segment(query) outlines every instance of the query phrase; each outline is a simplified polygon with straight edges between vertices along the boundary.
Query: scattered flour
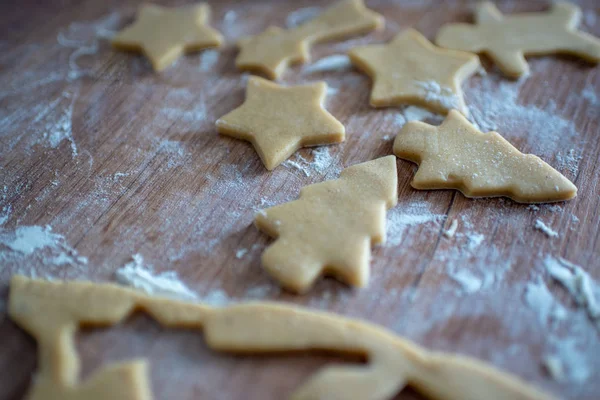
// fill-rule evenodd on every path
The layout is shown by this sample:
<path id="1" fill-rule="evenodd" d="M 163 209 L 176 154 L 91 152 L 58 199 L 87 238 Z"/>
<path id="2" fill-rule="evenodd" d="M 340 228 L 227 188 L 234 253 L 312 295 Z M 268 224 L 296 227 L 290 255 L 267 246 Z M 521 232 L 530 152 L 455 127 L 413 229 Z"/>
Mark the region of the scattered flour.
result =
<path id="1" fill-rule="evenodd" d="M 534 283 L 527 283 L 525 291 L 525 302 L 536 314 L 542 326 L 549 322 L 564 320 L 567 315 L 567 310 L 559 303 L 556 300 L 545 284 L 540 278 Z"/>
<path id="2" fill-rule="evenodd" d="M 448 272 L 449 276 L 455 281 L 461 285 L 463 292 L 467 294 L 471 294 L 478 291 L 483 288 L 484 283 L 482 278 L 474 274 L 470 271 L 465 269 L 460 269 L 453 271 L 449 269 Z"/>
<path id="3" fill-rule="evenodd" d="M 245 255 L 247 254 L 249 250 L 246 248 L 241 248 L 237 250 L 235 255 L 237 259 L 241 259 Z"/>
<path id="4" fill-rule="evenodd" d="M 294 11 L 289 14 L 286 19 L 286 28 L 295 28 L 303 23 L 308 21 L 319 15 L 321 11 L 321 7 L 306 7 Z"/>
<path id="5" fill-rule="evenodd" d="M 436 81 L 415 81 L 416 85 L 421 88 L 425 91 L 425 101 L 430 102 L 438 103 L 443 107 L 449 109 L 455 109 L 459 107 L 459 99 L 453 92 L 450 88 L 442 86 Z"/>
<path id="6" fill-rule="evenodd" d="M 201 55 L 200 68 L 201 71 L 206 72 L 213 70 L 218 61 L 219 57 L 219 51 L 213 49 L 209 49 L 204 51 Z"/>
<path id="7" fill-rule="evenodd" d="M 4 251 L 0 251 L 0 261 L 13 261 L 19 264 L 23 264 L 24 257 L 34 256 L 39 254 L 42 258 L 42 263 L 47 266 L 51 265 L 58 266 L 67 264 L 75 266 L 80 266 L 88 264 L 87 258 L 79 255 L 77 251 L 68 244 L 63 236 L 57 233 L 54 233 L 49 225 L 44 227 L 34 225 L 32 226 L 19 226 L 16 230 L 12 231 L 6 229 L 0 228 L 0 244 L 8 248 L 10 252 Z"/>
<path id="8" fill-rule="evenodd" d="M 217 307 L 224 306 L 232 302 L 226 292 L 221 289 L 211 289 L 207 294 L 203 296 L 200 300 L 203 304 Z"/>
<path id="9" fill-rule="evenodd" d="M 582 158 L 581 152 L 579 153 L 574 149 L 570 149 L 566 154 L 559 152 L 556 157 L 558 170 L 559 169 L 563 171 L 568 171 L 569 174 L 574 177 L 577 175 L 579 168 L 579 164 Z"/>
<path id="10" fill-rule="evenodd" d="M 340 54 L 335 54 L 320 59 L 314 63 L 304 68 L 303 72 L 308 74 L 324 72 L 335 71 L 343 70 L 348 68 L 352 65 L 348 56 Z"/>
<path id="11" fill-rule="evenodd" d="M 414 106 L 408 106 L 403 112 L 405 122 L 416 121 L 424 121 L 431 118 L 439 118 L 439 116 L 426 109 L 420 107 Z"/>
<path id="12" fill-rule="evenodd" d="M 480 81 L 479 85 L 466 91 L 466 96 L 469 100 L 471 116 L 482 131 L 498 131 L 510 141 L 525 141 L 536 154 L 548 157 L 552 156 L 572 143 L 577 134 L 575 124 L 571 121 L 562 117 L 555 104 L 552 100 L 548 100 L 545 106 L 521 104 L 519 98 L 521 87 L 524 81 L 512 82 L 491 76 Z M 518 143 L 512 142 L 522 151 L 524 150 Z"/>
<path id="13" fill-rule="evenodd" d="M 430 202 L 422 201 L 405 204 L 401 204 L 388 211 L 387 218 L 387 240 L 386 244 L 390 246 L 397 246 L 402 242 L 405 231 L 412 226 L 432 223 L 438 225 L 445 220 L 446 215 L 432 213 L 430 210 Z"/>
<path id="14" fill-rule="evenodd" d="M 566 381 L 577 384 L 582 384 L 589 380 L 592 374 L 587 359 L 588 352 L 578 344 L 574 338 L 562 339 L 564 340 L 553 339 L 552 344 L 553 349 L 550 354 L 544 356 L 542 362 L 543 366 L 547 369 L 552 378 L 560 382 Z"/>
<path id="15" fill-rule="evenodd" d="M 180 281 L 175 271 L 168 271 L 157 274 L 153 274 L 149 266 L 144 265 L 143 257 L 139 254 L 132 255 L 132 261 L 126 264 L 115 272 L 116 281 L 121 284 L 133 287 L 150 295 L 154 295 L 189 300 L 197 299 L 197 295 L 187 287 L 184 283 Z"/>
<path id="16" fill-rule="evenodd" d="M 338 176 L 342 168 L 338 166 L 334 166 L 335 158 L 331 155 L 329 147 L 325 146 L 315 148 L 312 150 L 313 160 L 310 162 L 299 154 L 297 152 L 294 156 L 295 160 L 289 159 L 283 162 L 282 165 L 297 169 L 303 173 L 306 177 L 310 177 L 314 171 L 319 174 L 324 174 L 328 177 Z"/>
<path id="17" fill-rule="evenodd" d="M 536 219 L 534 223 L 534 228 L 542 232 L 547 236 L 551 238 L 556 238 L 560 235 L 555 231 L 549 227 L 542 221 L 540 219 Z"/>
<path id="18" fill-rule="evenodd" d="M 558 282 L 567 289 L 578 306 L 584 308 L 588 316 L 595 325 L 600 329 L 600 286 L 591 278 L 587 272 L 580 267 L 568 261 L 561 258 L 558 259 L 548 256 L 544 260 L 544 266 L 553 279 Z"/>
<path id="19" fill-rule="evenodd" d="M 593 105 L 597 105 L 599 104 L 598 97 L 596 92 L 593 88 L 589 87 L 586 87 L 581 93 L 581 97 L 586 100 Z"/>
<path id="20" fill-rule="evenodd" d="M 0 211 L 0 227 L 4 225 L 9 219 L 11 215 L 12 210 L 12 206 L 10 204 L 3 206 L 1 210 Z"/>
<path id="21" fill-rule="evenodd" d="M 458 226 L 458 221 L 459 220 L 455 219 L 454 220 L 453 219 L 449 228 L 443 232 L 443 235 L 447 238 L 453 238 L 457 230 Z"/>

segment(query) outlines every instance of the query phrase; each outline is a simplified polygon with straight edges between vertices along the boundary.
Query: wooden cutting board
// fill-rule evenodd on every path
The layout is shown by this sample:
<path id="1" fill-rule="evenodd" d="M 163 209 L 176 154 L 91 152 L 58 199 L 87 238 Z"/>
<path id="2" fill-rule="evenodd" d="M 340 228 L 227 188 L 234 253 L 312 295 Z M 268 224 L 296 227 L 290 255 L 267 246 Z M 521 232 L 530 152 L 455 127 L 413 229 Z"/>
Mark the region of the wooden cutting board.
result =
<path id="1" fill-rule="evenodd" d="M 481 128 L 497 130 L 522 151 L 537 154 L 573 181 L 580 188 L 576 200 L 531 208 L 503 199 L 471 200 L 454 191 L 415 191 L 409 185 L 416 166 L 398 159 L 399 205 L 388 213 L 388 243 L 373 249 L 370 286 L 355 291 L 334 280 L 322 279 L 309 294 L 298 296 L 282 292 L 260 267 L 260 254 L 270 240 L 251 224 L 255 211 L 296 198 L 302 186 L 336 177 L 342 168 L 392 153 L 392 140 L 407 117 L 440 121 L 414 108 L 371 109 L 368 104 L 370 80 L 355 69 L 334 67 L 326 59 L 360 44 L 385 42 L 403 29 L 413 26 L 431 39 L 445 22 L 471 21 L 472 1 L 367 1 L 368 6 L 386 17 L 386 30 L 360 37 L 314 46 L 312 60 L 324 59 L 319 68 L 293 67 L 283 77 L 286 84 L 326 80 L 331 88 L 325 107 L 347 127 L 347 142 L 326 148 L 317 166 L 312 149 L 304 149 L 291 158 L 300 168 L 285 164 L 269 173 L 248 143 L 216 135 L 215 120 L 242 103 L 247 76 L 234 68 L 235 40 L 274 25 L 295 24 L 320 12 L 327 1 L 212 1 L 212 25 L 226 36 L 226 47 L 184 57 L 164 72 L 156 75 L 143 57 L 111 50 L 107 37 L 131 22 L 138 3 L 131 1 L 7 1 L 0 5 L 0 358 L 0 399 L 21 399 L 35 373 L 36 343 L 5 316 L 9 278 L 18 273 L 45 278 L 115 281 L 115 271 L 140 254 L 143 266 L 157 272 L 172 271 L 203 301 L 215 305 L 251 299 L 283 301 L 335 312 L 380 324 L 428 348 L 470 355 L 511 372 L 559 397 L 594 400 L 600 391 L 600 335 L 582 308 L 545 270 L 562 258 L 581 266 L 596 280 L 600 279 L 600 102 L 600 68 L 570 57 L 529 58 L 532 74 L 518 83 L 506 79 L 484 58 L 487 75 L 473 77 L 464 84 L 467 104 Z M 78 337 L 84 377 L 108 362 L 139 357 L 150 358 L 153 389 L 157 399 L 281 399 L 324 363 L 344 361 L 324 355 L 235 356 L 209 352 L 198 332 L 164 330 L 145 315 L 137 315 L 118 327 L 85 331 Z M 595 0 L 582 0 L 583 30 L 600 37 L 600 6 Z M 498 2 L 503 13 L 545 10 L 545 2 Z M 564 381 L 552 380 L 543 365 L 551 357 L 564 367 Z M 559 234 L 555 239 L 534 228 L 537 219 Z M 564 307 L 565 318 L 553 324 L 547 316 Z M 453 238 L 443 235 L 456 219 L 459 226 Z M 17 246 L 19 237 L 34 241 L 31 249 Z M 403 392 L 397 399 L 421 398 L 412 392 Z M 163 3 L 181 6 L 182 0 Z"/>

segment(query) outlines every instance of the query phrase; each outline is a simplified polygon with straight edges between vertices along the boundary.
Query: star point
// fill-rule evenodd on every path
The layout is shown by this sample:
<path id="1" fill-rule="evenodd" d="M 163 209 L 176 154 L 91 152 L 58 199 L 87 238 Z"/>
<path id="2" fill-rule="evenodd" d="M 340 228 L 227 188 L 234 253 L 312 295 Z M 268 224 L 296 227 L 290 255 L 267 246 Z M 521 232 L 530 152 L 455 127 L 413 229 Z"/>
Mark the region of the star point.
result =
<path id="1" fill-rule="evenodd" d="M 117 34 L 112 41 L 112 45 L 116 48 L 128 51 L 140 52 L 146 55 L 150 61 L 155 71 L 162 71 L 183 54 L 198 51 L 205 48 L 220 46 L 223 40 L 222 35 L 208 25 L 210 9 L 206 3 L 196 5 L 176 8 L 168 8 L 155 5 L 145 4 L 140 7 L 136 21 Z"/>
<path id="2" fill-rule="evenodd" d="M 324 82 L 289 87 L 280 85 L 259 77 L 253 76 L 248 80 L 246 99 L 242 105 L 219 119 L 216 123 L 217 130 L 221 134 L 248 141 L 252 143 L 266 168 L 272 170 L 288 158 L 301 147 L 343 142 L 345 138 L 345 127 L 328 112 L 323 107 L 327 86 Z"/>
<path id="3" fill-rule="evenodd" d="M 417 31 L 410 29 L 396 36 L 390 43 L 382 45 L 369 45 L 356 48 L 348 52 L 352 63 L 372 78 L 373 84 L 370 100 L 370 104 L 375 107 L 384 107 L 408 104 L 426 107 L 436 112 L 446 114 L 452 109 L 458 109 L 466 115 L 468 111 L 461 90 L 461 82 L 476 72 L 480 65 L 478 57 L 474 54 L 443 49 L 435 46 Z"/>

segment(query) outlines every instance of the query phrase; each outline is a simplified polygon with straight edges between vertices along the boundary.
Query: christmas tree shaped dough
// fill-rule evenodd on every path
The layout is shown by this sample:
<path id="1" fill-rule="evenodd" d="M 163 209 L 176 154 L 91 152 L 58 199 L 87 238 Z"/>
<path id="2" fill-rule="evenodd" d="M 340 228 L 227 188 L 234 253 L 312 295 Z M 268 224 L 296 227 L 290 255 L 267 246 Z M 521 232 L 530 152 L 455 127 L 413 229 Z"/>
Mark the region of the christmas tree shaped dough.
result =
<path id="1" fill-rule="evenodd" d="M 410 29 L 400 34 L 387 45 L 368 45 L 352 49 L 349 54 L 352 63 L 369 75 L 374 81 L 369 104 L 375 107 L 381 107 L 405 104 L 411 104 L 426 107 L 436 112 L 446 114 L 452 109 L 458 109 L 466 115 L 468 111 L 463 98 L 461 83 L 477 71 L 480 65 L 478 57 L 474 54 L 444 49 L 436 47 L 417 31 Z"/>
<path id="2" fill-rule="evenodd" d="M 385 242 L 385 211 L 397 203 L 397 180 L 396 163 L 393 155 L 353 166 L 342 171 L 339 179 L 311 185 L 302 189 L 298 200 L 270 208 L 257 214 L 255 222 L 260 229 L 277 240 L 263 252 L 262 261 L 264 268 L 287 289 L 300 293 L 308 290 L 316 279 L 323 273 L 332 274 L 348 284 L 361 287 L 367 284 L 369 276 L 370 245 Z"/>
<path id="3" fill-rule="evenodd" d="M 476 25 L 458 23 L 445 25 L 437 35 L 436 42 L 440 46 L 452 49 L 487 53 L 506 75 L 517 78 L 528 73 L 529 68 L 524 56 L 563 53 L 578 56 L 592 62 L 600 62 L 600 40 L 576 29 L 581 19 L 581 10 L 571 3 L 555 3 L 550 11 L 543 13 L 527 13 L 508 16 L 503 16 L 492 2 L 482 2 L 477 5 L 475 17 Z"/>
<path id="4" fill-rule="evenodd" d="M 209 47 L 218 47 L 222 42 L 222 36 L 208 25 L 210 10 L 208 4 L 201 4 L 176 8 L 167 8 L 156 5 L 145 4 L 140 7 L 136 21 L 115 36 L 112 41 L 113 46 L 120 49 L 144 53 L 148 57 L 155 71 L 162 71 L 184 53 L 193 52 Z"/>
<path id="5" fill-rule="evenodd" d="M 524 383 L 517 378 L 471 358 L 429 351 L 378 326 L 328 313 L 311 311 L 305 308 L 273 303 L 243 303 L 222 308 L 151 297 L 113 285 L 84 282 L 48 282 L 16 276 L 11 280 L 8 315 L 38 341 L 38 370 L 26 396 L 27 400 L 152 400 L 146 359 L 123 362 L 99 368 L 87 381 L 79 382 L 80 360 L 76 351 L 76 336 L 81 325 L 105 326 L 119 323 L 137 310 L 143 310 L 165 327 L 193 329 L 202 332 L 208 347 L 216 351 L 263 353 L 324 350 L 341 354 L 362 354 L 368 361 L 367 365 L 341 364 L 322 368 L 291 395 L 291 399 L 299 400 L 306 399 L 389 400 L 408 385 L 429 398 L 443 400 L 553 400 L 549 396 Z"/>
<path id="6" fill-rule="evenodd" d="M 317 17 L 295 28 L 287 30 L 276 27 L 270 27 L 263 33 L 240 40 L 238 44 L 241 51 L 236 59 L 236 65 L 239 69 L 262 73 L 271 79 L 278 79 L 290 64 L 307 62 L 309 58 L 309 47 L 314 43 L 341 38 L 357 34 L 364 33 L 383 27 L 383 18 L 378 14 L 366 8 L 361 0 L 342 0 L 330 7 Z"/>
<path id="7" fill-rule="evenodd" d="M 272 170 L 288 158 L 301 147 L 343 142 L 345 138 L 345 127 L 323 108 L 327 87 L 326 82 L 319 82 L 307 85 L 285 87 L 258 77 L 249 77 L 245 102 L 239 107 L 217 120 L 216 126 L 219 133 L 251 142 L 268 170 Z"/>
<path id="8" fill-rule="evenodd" d="M 466 197 L 482 197 L 505 196 L 522 203 L 538 203 L 568 200 L 576 196 L 577 188 L 566 178 L 538 157 L 530 154 L 523 154 L 496 132 L 483 133 L 474 128 L 458 111 L 452 110 L 439 128 L 417 121 L 406 123 L 394 141 L 394 153 L 399 157 L 419 164 L 418 170 L 411 184 L 415 189 L 459 189 Z"/>

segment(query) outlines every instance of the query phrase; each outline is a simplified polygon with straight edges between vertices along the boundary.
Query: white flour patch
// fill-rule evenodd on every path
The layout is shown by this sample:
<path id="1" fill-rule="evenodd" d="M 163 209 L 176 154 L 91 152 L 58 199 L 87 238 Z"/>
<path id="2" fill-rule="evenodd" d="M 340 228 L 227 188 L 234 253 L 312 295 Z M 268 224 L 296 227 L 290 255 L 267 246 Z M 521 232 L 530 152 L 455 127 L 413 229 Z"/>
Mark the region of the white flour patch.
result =
<path id="1" fill-rule="evenodd" d="M 86 257 L 80 256 L 76 250 L 68 244 L 63 236 L 57 233 L 53 232 L 51 226 L 41 226 L 34 225 L 30 226 L 21 226 L 13 231 L 0 228 L 0 249 L 3 245 L 7 250 L 0 251 L 0 260 L 9 263 L 14 263 L 20 266 L 27 264 L 26 260 L 31 257 L 35 257 L 39 258 L 42 264 L 46 267 L 67 265 L 78 266 L 86 265 L 88 261 Z M 28 272 L 26 271 L 19 271 L 22 273 Z"/>
<path id="2" fill-rule="evenodd" d="M 341 171 L 340 167 L 334 164 L 336 160 L 331 154 L 329 148 L 325 146 L 312 149 L 312 154 L 313 158 L 312 162 L 306 159 L 296 152 L 293 158 L 295 159 L 289 159 L 283 162 L 282 165 L 287 167 L 296 169 L 302 172 L 306 177 L 310 177 L 313 172 L 321 174 L 325 174 L 327 178 L 337 177 Z"/>
<path id="3" fill-rule="evenodd" d="M 245 248 L 241 248 L 236 251 L 235 256 L 237 259 L 241 259 L 242 258 L 248 253 L 249 249 Z"/>
<path id="4" fill-rule="evenodd" d="M 574 149 L 570 149 L 567 153 L 558 152 L 556 157 L 557 163 L 557 168 L 562 171 L 566 172 L 574 177 L 578 174 L 579 164 L 582 158 L 581 152 L 580 154 Z"/>
<path id="5" fill-rule="evenodd" d="M 443 107 L 449 109 L 457 109 L 459 106 L 459 101 L 458 97 L 449 87 L 441 86 L 438 82 L 434 81 L 415 81 L 414 84 L 424 90 L 425 94 L 425 101 L 439 104 Z"/>
<path id="6" fill-rule="evenodd" d="M 466 269 L 459 269 L 454 271 L 450 270 L 448 272 L 449 276 L 460 285 L 464 293 L 470 294 L 474 293 L 478 291 L 482 288 L 484 283 L 482 278 L 474 274 L 470 271 Z"/>
<path id="7" fill-rule="evenodd" d="M 534 223 L 534 228 L 542 232 L 547 236 L 550 238 L 556 238 L 560 235 L 555 231 L 546 225 L 542 220 L 538 219 L 536 219 Z"/>
<path id="8" fill-rule="evenodd" d="M 592 374 L 587 357 L 589 354 L 574 338 L 562 339 L 564 340 L 553 339 L 552 344 L 552 349 L 551 353 L 544 356 L 542 363 L 554 379 L 558 381 L 567 381 L 577 384 L 582 384 L 589 380 Z"/>
<path id="9" fill-rule="evenodd" d="M 405 231 L 410 227 L 425 224 L 433 224 L 438 225 L 445 220 L 446 215 L 432 213 L 429 208 L 431 204 L 425 201 L 419 201 L 406 204 L 400 204 L 387 212 L 387 237 L 386 246 L 398 246 L 403 240 Z"/>
<path id="10" fill-rule="evenodd" d="M 556 300 L 545 284 L 540 278 L 535 283 L 527 283 L 525 291 L 525 302 L 535 313 L 543 327 L 548 323 L 552 323 L 559 320 L 564 320 L 567 315 L 567 310 L 559 303 Z"/>
<path id="11" fill-rule="evenodd" d="M 182 282 L 179 279 L 176 271 L 167 271 L 157 274 L 152 273 L 150 266 L 145 266 L 143 258 L 139 253 L 132 256 L 132 261 L 126 264 L 115 272 L 115 279 L 121 284 L 129 286 L 142 291 L 150 295 L 153 295 L 186 300 L 192 300 L 197 299 L 197 295 L 192 291 Z"/>
<path id="12" fill-rule="evenodd" d="M 231 303 L 233 301 L 229 297 L 226 292 L 221 289 L 211 289 L 205 295 L 204 294 L 200 300 L 203 304 L 217 307 L 224 306 Z"/>
<path id="13" fill-rule="evenodd" d="M 232 10 L 230 10 L 226 12 L 223 18 L 223 23 L 226 25 L 230 24 L 236 21 L 237 17 L 237 15 L 236 11 Z"/>
<path id="14" fill-rule="evenodd" d="M 209 49 L 204 51 L 201 55 L 200 70 L 204 72 L 212 71 L 217 63 L 219 58 L 219 51 L 213 49 Z"/>
<path id="15" fill-rule="evenodd" d="M 454 220 L 453 219 L 449 228 L 443 232 L 444 237 L 449 238 L 453 238 L 458 228 L 458 221 L 459 220 L 455 219 Z"/>
<path id="16" fill-rule="evenodd" d="M 548 256 L 544 260 L 544 267 L 554 280 L 560 283 L 570 294 L 577 305 L 584 309 L 592 322 L 600 329 L 600 286 L 591 278 L 587 272 L 580 267 L 561 258 L 558 259 Z"/>
<path id="17" fill-rule="evenodd" d="M 591 104 L 596 106 L 599 105 L 598 97 L 596 91 L 591 87 L 586 87 L 581 93 L 581 97 L 586 100 Z"/>
<path id="18" fill-rule="evenodd" d="M 90 76 L 93 70 L 81 68 L 79 64 L 79 57 L 97 54 L 99 47 L 99 38 L 107 39 L 113 37 L 116 33 L 120 18 L 118 13 L 114 12 L 105 17 L 97 21 L 81 22 L 74 22 L 65 30 L 60 31 L 57 36 L 57 41 L 59 45 L 65 48 L 69 48 L 73 50 L 68 59 L 68 69 L 66 79 L 70 81 L 75 80 L 84 76 Z"/>
<path id="19" fill-rule="evenodd" d="M 0 211 L 0 227 L 4 225 L 9 219 L 11 215 L 12 210 L 12 206 L 10 204 L 3 206 L 1 210 Z"/>
<path id="20" fill-rule="evenodd" d="M 428 110 L 420 107 L 414 106 L 408 106 L 403 112 L 404 117 L 406 122 L 415 121 L 424 121 L 428 119 L 437 117 L 440 118 L 437 114 L 435 114 Z"/>
<path id="21" fill-rule="evenodd" d="M 552 156 L 572 143 L 577 134 L 575 124 L 571 121 L 560 116 L 555 103 L 549 100 L 545 106 L 521 104 L 519 98 L 522 81 L 516 82 L 507 81 L 497 78 L 489 77 L 481 80 L 477 87 L 466 90 L 466 95 L 470 100 L 470 109 L 472 117 L 482 131 L 499 131 L 501 135 L 509 140 L 525 140 L 531 148 L 535 150 L 535 154 L 548 157 Z"/>
<path id="22" fill-rule="evenodd" d="M 306 7 L 294 11 L 289 14 L 286 19 L 286 28 L 294 28 L 314 18 L 319 15 L 321 11 L 321 7 Z"/>
<path id="23" fill-rule="evenodd" d="M 335 54 L 320 59 L 314 63 L 304 68 L 303 72 L 308 74 L 324 72 L 345 70 L 351 67 L 352 65 L 348 56 L 340 54 Z"/>

